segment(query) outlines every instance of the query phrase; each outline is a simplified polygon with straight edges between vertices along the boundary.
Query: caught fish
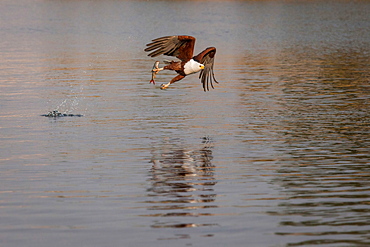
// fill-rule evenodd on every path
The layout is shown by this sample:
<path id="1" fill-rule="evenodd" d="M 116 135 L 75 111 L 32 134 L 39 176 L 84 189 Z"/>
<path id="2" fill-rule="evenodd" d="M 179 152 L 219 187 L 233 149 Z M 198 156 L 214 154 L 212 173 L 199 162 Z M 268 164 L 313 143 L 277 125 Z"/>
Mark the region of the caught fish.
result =
<path id="1" fill-rule="evenodd" d="M 152 80 L 151 78 L 150 83 L 156 84 L 155 83 L 154 78 L 155 80 L 156 75 L 159 71 L 158 70 L 159 66 L 158 66 L 160 62 L 158 61 L 157 60 L 154 64 L 151 73 L 152 71 Z"/>

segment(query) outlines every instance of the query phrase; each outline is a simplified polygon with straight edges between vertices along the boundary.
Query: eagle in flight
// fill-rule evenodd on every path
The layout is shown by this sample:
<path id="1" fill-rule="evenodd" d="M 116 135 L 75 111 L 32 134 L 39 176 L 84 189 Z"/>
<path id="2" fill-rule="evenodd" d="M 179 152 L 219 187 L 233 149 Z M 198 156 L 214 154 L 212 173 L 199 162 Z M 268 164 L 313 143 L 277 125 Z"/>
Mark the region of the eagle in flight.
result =
<path id="1" fill-rule="evenodd" d="M 195 38 L 191 36 L 180 35 L 178 36 L 167 36 L 154 39 L 151 43 L 147 44 L 146 52 L 152 52 L 148 54 L 148 56 L 155 57 L 163 54 L 164 55 L 177 57 L 181 61 L 170 61 L 167 65 L 162 68 L 157 67 L 159 63 L 157 60 L 153 67 L 151 83 L 155 84 L 154 80 L 155 76 L 159 71 L 166 70 L 173 70 L 179 74 L 168 83 L 161 85 L 161 89 L 166 89 L 171 84 L 182 79 L 186 76 L 200 71 L 199 80 L 200 78 L 204 91 L 209 91 L 209 84 L 214 89 L 213 81 L 218 83 L 214 75 L 213 68 L 216 49 L 215 47 L 208 47 L 197 55 L 193 56 L 195 42 Z"/>

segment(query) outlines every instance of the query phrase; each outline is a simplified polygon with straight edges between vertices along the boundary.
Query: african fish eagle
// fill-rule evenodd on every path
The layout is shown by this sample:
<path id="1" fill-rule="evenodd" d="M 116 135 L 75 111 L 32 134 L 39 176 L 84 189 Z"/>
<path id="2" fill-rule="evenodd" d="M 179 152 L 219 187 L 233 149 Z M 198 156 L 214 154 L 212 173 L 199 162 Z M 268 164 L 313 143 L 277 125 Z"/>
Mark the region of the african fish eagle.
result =
<path id="1" fill-rule="evenodd" d="M 155 57 L 163 54 L 164 55 L 177 57 L 181 61 L 172 61 L 162 68 L 157 68 L 158 62 L 156 62 L 156 68 L 153 68 L 152 72 L 154 76 L 151 81 L 154 83 L 155 74 L 163 70 L 174 70 L 179 74 L 168 83 L 161 85 L 161 89 L 166 89 L 171 84 L 182 79 L 186 76 L 200 71 L 199 79 L 203 85 L 204 92 L 209 90 L 209 83 L 213 89 L 213 80 L 218 83 L 214 75 L 213 68 L 216 49 L 215 47 L 208 47 L 197 55 L 193 56 L 195 42 L 195 38 L 191 36 L 179 35 L 176 36 L 167 36 L 154 39 L 151 43 L 147 44 L 146 52 L 152 52 L 148 54 L 148 56 Z"/>

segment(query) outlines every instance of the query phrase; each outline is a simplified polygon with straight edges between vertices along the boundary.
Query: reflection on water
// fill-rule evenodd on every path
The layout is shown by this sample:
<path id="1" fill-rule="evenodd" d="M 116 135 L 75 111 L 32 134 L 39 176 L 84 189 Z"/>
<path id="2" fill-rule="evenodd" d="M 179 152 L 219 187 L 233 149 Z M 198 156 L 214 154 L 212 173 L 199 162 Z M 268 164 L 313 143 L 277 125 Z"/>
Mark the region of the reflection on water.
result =
<path id="1" fill-rule="evenodd" d="M 207 212 L 207 209 L 217 207 L 214 203 L 216 196 L 213 187 L 216 183 L 214 176 L 214 167 L 211 162 L 212 158 L 212 141 L 207 137 L 203 137 L 203 147 L 195 150 L 188 150 L 180 144 L 174 144 L 172 141 L 163 143 L 158 149 L 152 152 L 153 156 L 151 161 L 153 164 L 149 174 L 150 178 L 151 186 L 148 190 L 148 196 L 149 210 L 153 210 L 156 212 L 145 216 L 154 217 L 161 217 L 156 219 L 151 227 L 156 228 L 164 228 L 168 227 L 179 228 L 207 226 L 211 226 L 214 224 L 203 223 L 186 217 L 193 217 L 212 216 L 212 213 Z M 163 217 L 171 217 L 169 218 L 162 218 Z"/>

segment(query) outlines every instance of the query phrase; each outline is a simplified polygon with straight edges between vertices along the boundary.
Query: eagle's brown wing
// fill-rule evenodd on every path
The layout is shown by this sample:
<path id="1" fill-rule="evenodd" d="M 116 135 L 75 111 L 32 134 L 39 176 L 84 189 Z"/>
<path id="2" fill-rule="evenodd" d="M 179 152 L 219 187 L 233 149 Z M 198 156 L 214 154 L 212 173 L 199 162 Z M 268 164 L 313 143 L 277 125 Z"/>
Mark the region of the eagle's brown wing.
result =
<path id="1" fill-rule="evenodd" d="M 214 88 L 213 83 L 213 79 L 217 84 L 218 82 L 215 78 L 213 70 L 214 63 L 214 59 L 216 52 L 216 48 L 214 47 L 208 47 L 203 51 L 193 58 L 195 60 L 204 65 L 204 69 L 200 71 L 200 73 L 199 77 L 203 86 L 204 91 L 209 91 L 209 83 L 213 89 Z"/>
<path id="2" fill-rule="evenodd" d="M 191 36 L 186 36 L 183 35 L 179 36 L 167 36 L 159 38 L 152 40 L 152 43 L 147 44 L 148 47 L 144 50 L 147 52 L 152 51 L 148 56 L 154 57 L 158 56 L 162 54 L 169 56 L 173 56 L 183 61 L 187 62 L 192 58 L 194 49 L 195 42 L 195 38 Z"/>

